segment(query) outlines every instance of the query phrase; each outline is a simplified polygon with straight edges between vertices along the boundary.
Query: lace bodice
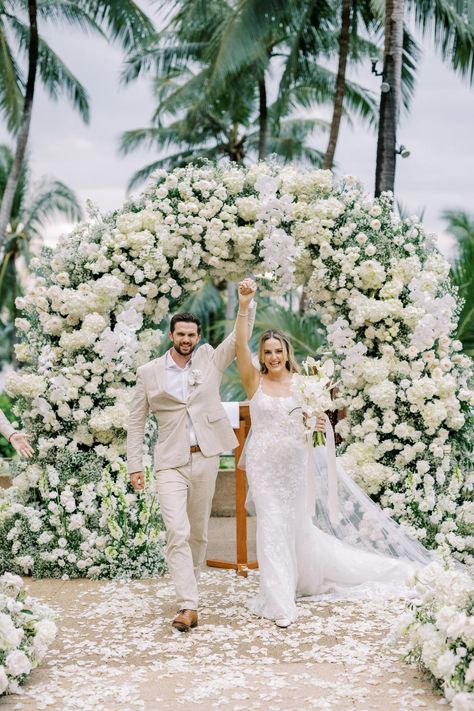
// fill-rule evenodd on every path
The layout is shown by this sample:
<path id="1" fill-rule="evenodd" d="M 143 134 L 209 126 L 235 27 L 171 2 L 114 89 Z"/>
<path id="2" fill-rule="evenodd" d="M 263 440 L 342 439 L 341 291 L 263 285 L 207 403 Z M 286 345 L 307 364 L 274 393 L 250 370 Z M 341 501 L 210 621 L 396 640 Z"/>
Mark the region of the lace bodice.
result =
<path id="1" fill-rule="evenodd" d="M 252 432 L 267 436 L 274 441 L 275 437 L 289 437 L 292 441 L 291 447 L 295 447 L 295 436 L 303 445 L 305 435 L 300 406 L 294 395 L 280 397 L 268 395 L 264 392 L 261 379 L 258 387 L 250 402 L 250 410 L 252 426 Z"/>

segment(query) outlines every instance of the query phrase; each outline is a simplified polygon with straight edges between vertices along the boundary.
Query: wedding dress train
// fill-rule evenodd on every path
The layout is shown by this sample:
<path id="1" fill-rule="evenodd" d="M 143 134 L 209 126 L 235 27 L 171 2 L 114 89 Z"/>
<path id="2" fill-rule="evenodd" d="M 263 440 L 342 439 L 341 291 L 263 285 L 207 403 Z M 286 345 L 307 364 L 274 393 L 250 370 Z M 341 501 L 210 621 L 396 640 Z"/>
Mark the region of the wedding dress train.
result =
<path id="1" fill-rule="evenodd" d="M 260 571 L 260 588 L 258 596 L 250 601 L 250 608 L 255 614 L 274 620 L 285 618 L 292 621 L 297 617 L 296 597 L 301 596 L 336 597 L 358 597 L 406 595 L 409 590 L 407 583 L 414 570 L 428 564 L 433 556 L 421 544 L 408 536 L 399 525 L 387 516 L 352 480 L 337 460 L 337 494 L 339 509 L 337 518 L 330 509 L 327 457 L 325 446 L 313 448 L 308 445 L 300 409 L 295 397 L 275 397 L 264 393 L 261 382 L 250 402 L 252 429 L 246 448 L 246 466 L 250 497 L 253 501 L 257 518 L 256 544 Z"/>

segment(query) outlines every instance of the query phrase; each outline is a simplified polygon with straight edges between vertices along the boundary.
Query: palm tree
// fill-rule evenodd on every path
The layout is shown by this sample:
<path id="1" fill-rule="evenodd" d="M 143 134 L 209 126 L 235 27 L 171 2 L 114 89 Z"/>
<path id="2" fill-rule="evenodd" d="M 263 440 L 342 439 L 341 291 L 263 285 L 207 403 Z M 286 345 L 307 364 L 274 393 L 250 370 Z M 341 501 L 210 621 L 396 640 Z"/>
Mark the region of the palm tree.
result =
<path id="1" fill-rule="evenodd" d="M 30 128 L 37 69 L 39 49 L 39 41 L 37 21 L 37 9 L 36 0 L 28 0 L 28 15 L 30 31 L 28 45 L 28 74 L 24 98 L 23 108 L 18 130 L 15 154 L 3 193 L 0 209 L 0 248 L 6 237 L 6 230 L 9 219 L 25 153 Z"/>
<path id="2" fill-rule="evenodd" d="M 231 161 L 242 162 L 248 157 L 263 158 L 266 153 L 277 153 L 286 161 L 302 160 L 316 166 L 321 165 L 322 153 L 308 145 L 308 139 L 316 130 L 327 131 L 327 123 L 323 120 L 294 118 L 288 115 L 296 106 L 307 107 L 331 93 L 335 75 L 324 67 L 310 63 L 305 72 L 299 69 L 305 62 L 297 41 L 293 49 L 294 57 L 292 63 L 295 82 L 288 82 L 289 71 L 283 76 L 279 98 L 269 107 L 267 98 L 266 75 L 273 53 L 271 38 L 223 83 L 215 79 L 224 36 L 232 27 L 233 7 L 222 2 L 208 3 L 201 14 L 194 2 L 181 0 L 169 26 L 159 35 L 157 44 L 140 51 L 129 59 L 123 78 L 126 83 L 151 70 L 157 75 L 154 83 L 158 104 L 151 127 L 129 131 L 123 134 L 120 146 L 121 153 L 127 153 L 138 147 L 154 148 L 161 153 L 173 146 L 175 150 L 137 172 L 132 178 L 130 187 L 134 187 L 157 167 L 171 167 L 205 159 L 227 156 Z M 368 117 L 376 117 L 376 105 L 370 94 L 354 83 L 348 82 L 347 105 Z"/>
<path id="3" fill-rule="evenodd" d="M 379 55 L 378 45 L 384 24 L 385 13 L 390 19 L 393 9 L 397 10 L 397 24 L 388 21 L 387 47 L 392 47 L 386 55 L 387 65 L 384 71 L 390 73 L 394 86 L 394 94 L 382 98 L 382 124 L 377 174 L 381 176 L 376 190 L 393 189 L 395 154 L 394 130 L 402 98 L 406 109 L 414 88 L 414 79 L 419 48 L 405 26 L 399 26 L 403 18 L 402 0 L 388 0 L 388 13 L 384 12 L 384 2 L 369 0 L 352 4 L 351 13 L 348 0 L 327 0 L 316 3 L 312 0 L 238 0 L 231 15 L 225 21 L 217 39 L 221 44 L 214 60 L 214 80 L 223 82 L 247 64 L 250 58 L 259 57 L 269 50 L 283 56 L 283 74 L 279 89 L 279 103 L 284 111 L 292 88 L 303 84 L 312 102 L 308 106 L 333 100 L 333 117 L 325 165 L 329 166 L 333 159 L 341 117 L 341 94 L 343 108 L 359 111 L 374 124 L 374 114 L 365 101 L 354 107 L 348 107 L 348 86 L 345 74 L 348 57 L 352 62 Z M 472 79 L 474 72 L 474 13 L 469 11 L 464 0 L 405 0 L 407 9 L 423 33 L 432 35 L 443 59 L 462 75 Z M 337 77 L 326 87 L 331 90 L 321 94 L 315 82 L 315 69 L 319 58 L 331 58 L 336 52 L 340 53 Z M 365 39 L 356 35 L 359 22 L 363 27 Z M 388 136 L 383 140 L 384 131 Z"/>
<path id="4" fill-rule="evenodd" d="M 283 67 L 277 104 L 281 116 L 286 114 L 288 110 L 301 107 L 308 109 L 318 105 L 332 103 L 333 107 L 330 135 L 323 166 L 332 168 L 342 116 L 350 119 L 350 114 L 358 114 L 372 126 L 376 123 L 377 111 L 373 94 L 347 79 L 346 72 L 348 61 L 355 63 L 378 54 L 378 46 L 371 38 L 376 37 L 380 26 L 378 6 L 371 2 L 353 3 L 349 0 L 329 0 L 317 4 L 310 0 L 295 0 L 291 3 L 275 0 L 240 0 L 220 35 L 220 50 L 214 63 L 214 76 L 221 81 L 241 67 L 249 56 L 257 56 L 270 46 L 272 55 Z M 336 54 L 340 55 L 337 74 L 327 68 L 327 62 Z M 412 86 L 411 72 L 407 70 L 404 97 L 408 102 Z M 417 51 L 412 40 L 409 46 Z M 362 24 L 363 34 L 358 33 Z"/>
<path id="5" fill-rule="evenodd" d="M 349 52 L 349 41 L 352 6 L 352 0 L 342 0 L 341 7 L 341 27 L 339 39 L 338 68 L 334 98 L 333 113 L 329 141 L 322 168 L 331 169 L 333 165 L 336 148 L 342 116 L 343 105 L 345 90 L 347 61 Z"/>
<path id="6" fill-rule="evenodd" d="M 428 2 L 421 0 L 385 0 L 385 41 L 383 74 L 384 82 L 389 85 L 389 90 L 381 94 L 377 149 L 375 191 L 376 197 L 383 191 L 394 191 L 396 160 L 397 155 L 396 146 L 397 125 L 400 109 L 403 45 L 403 27 L 405 8 L 413 14 L 416 22 L 424 34 L 433 29 L 436 48 L 441 51 L 442 58 L 450 63 L 453 69 L 472 83 L 474 76 L 474 13 L 466 11 L 466 4 L 457 0 L 435 0 Z"/>
<path id="7" fill-rule="evenodd" d="M 451 278 L 458 290 L 459 295 L 463 301 L 462 309 L 459 315 L 456 336 L 463 344 L 463 351 L 474 358 L 474 216 L 462 211 L 453 211 L 447 210 L 442 214 L 448 225 L 448 230 L 457 240 L 458 251 L 451 272 Z"/>
<path id="8" fill-rule="evenodd" d="M 112 40 L 117 40 L 126 51 L 133 51 L 140 43 L 148 43 L 154 35 L 153 24 L 132 0 L 80 0 L 73 2 L 66 0 L 1 0 L 0 9 L 0 112 L 7 118 L 7 127 L 16 137 L 16 151 L 0 208 L 0 258 L 7 237 L 6 231 L 28 141 L 37 73 L 46 89 L 54 99 L 62 92 L 67 95 L 84 120 L 88 120 L 89 110 L 86 92 L 80 83 L 38 34 L 38 21 L 64 22 L 85 30 L 93 30 Z M 27 81 L 24 85 L 21 63 L 24 53 L 28 61 Z M 26 11 L 27 19 L 22 19 Z"/>
<path id="9" fill-rule="evenodd" d="M 375 195 L 379 196 L 383 191 L 394 191 L 396 155 L 397 127 L 400 113 L 403 41 L 404 14 L 405 0 L 385 0 L 385 22 L 384 45 L 383 76 L 384 82 L 388 87 L 388 91 L 381 92 L 377 149 L 375 188 Z"/>
<path id="10" fill-rule="evenodd" d="M 15 337 L 14 325 L 17 311 L 14 299 L 22 293 L 18 277 L 18 265 L 21 257 L 27 265 L 30 258 L 30 245 L 32 240 L 39 238 L 48 219 L 58 213 L 72 220 L 79 220 L 81 216 L 81 209 L 73 192 L 62 182 L 44 178 L 34 185 L 32 181 L 28 161 L 23 161 L 13 202 L 7 235 L 5 255 L 0 265 L 0 314 L 2 318 L 2 336 L 9 345 L 8 350 L 11 359 Z M 0 145 L 0 196 L 3 195 L 14 158 L 11 149 L 5 145 Z"/>

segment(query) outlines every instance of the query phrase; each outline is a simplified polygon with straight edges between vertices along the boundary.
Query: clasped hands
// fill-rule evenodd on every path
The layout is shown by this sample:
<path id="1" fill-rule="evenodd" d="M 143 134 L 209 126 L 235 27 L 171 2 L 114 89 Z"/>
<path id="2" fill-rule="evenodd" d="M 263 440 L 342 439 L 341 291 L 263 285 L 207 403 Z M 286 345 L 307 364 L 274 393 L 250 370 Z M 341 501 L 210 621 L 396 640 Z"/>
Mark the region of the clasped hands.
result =
<path id="1" fill-rule="evenodd" d="M 238 286 L 239 302 L 239 306 L 244 307 L 249 305 L 257 289 L 256 282 L 251 278 L 246 278 L 240 282 Z"/>

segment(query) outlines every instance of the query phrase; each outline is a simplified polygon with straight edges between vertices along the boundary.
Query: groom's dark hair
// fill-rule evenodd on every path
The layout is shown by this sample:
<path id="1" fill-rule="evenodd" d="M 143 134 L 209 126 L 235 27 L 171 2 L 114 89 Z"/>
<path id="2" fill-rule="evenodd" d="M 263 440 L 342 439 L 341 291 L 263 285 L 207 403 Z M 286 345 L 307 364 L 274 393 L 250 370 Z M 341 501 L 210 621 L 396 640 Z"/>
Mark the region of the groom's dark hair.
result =
<path id="1" fill-rule="evenodd" d="M 188 322 L 197 324 L 197 330 L 199 334 L 201 331 L 201 323 L 198 317 L 191 313 L 187 312 L 181 312 L 183 313 L 178 313 L 173 316 L 170 321 L 170 332 L 173 333 L 177 322 Z"/>

